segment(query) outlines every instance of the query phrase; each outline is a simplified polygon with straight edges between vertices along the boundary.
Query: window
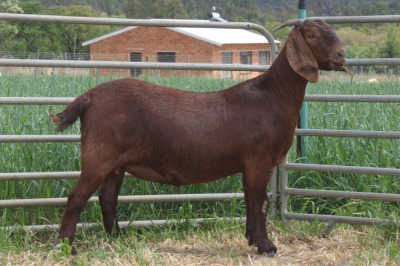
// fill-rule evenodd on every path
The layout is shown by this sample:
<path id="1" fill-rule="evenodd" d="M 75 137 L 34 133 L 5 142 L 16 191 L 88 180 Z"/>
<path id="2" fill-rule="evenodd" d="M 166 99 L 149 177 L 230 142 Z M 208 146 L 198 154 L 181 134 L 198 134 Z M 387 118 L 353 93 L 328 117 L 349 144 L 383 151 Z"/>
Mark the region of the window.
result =
<path id="1" fill-rule="evenodd" d="M 221 57 L 222 64 L 232 64 L 233 62 L 233 52 L 222 52 Z M 222 71 L 222 78 L 232 78 L 232 72 L 230 71 Z"/>
<path id="2" fill-rule="evenodd" d="M 259 51 L 259 65 L 270 65 L 270 51 Z"/>
<path id="3" fill-rule="evenodd" d="M 233 60 L 232 57 L 233 59 L 233 53 L 231 52 L 222 52 L 222 64 L 232 64 Z"/>
<path id="4" fill-rule="evenodd" d="M 141 62 L 142 60 L 142 53 L 130 53 L 130 61 L 133 62 Z M 132 77 L 136 77 L 142 74 L 142 70 L 140 69 L 130 69 L 130 73 Z"/>
<path id="5" fill-rule="evenodd" d="M 252 64 L 252 52 L 250 51 L 243 51 L 241 52 L 240 53 L 240 63 L 243 64 Z"/>
<path id="6" fill-rule="evenodd" d="M 157 52 L 157 61 L 160 62 L 167 62 L 171 63 L 172 62 L 176 62 L 176 53 L 174 52 Z"/>

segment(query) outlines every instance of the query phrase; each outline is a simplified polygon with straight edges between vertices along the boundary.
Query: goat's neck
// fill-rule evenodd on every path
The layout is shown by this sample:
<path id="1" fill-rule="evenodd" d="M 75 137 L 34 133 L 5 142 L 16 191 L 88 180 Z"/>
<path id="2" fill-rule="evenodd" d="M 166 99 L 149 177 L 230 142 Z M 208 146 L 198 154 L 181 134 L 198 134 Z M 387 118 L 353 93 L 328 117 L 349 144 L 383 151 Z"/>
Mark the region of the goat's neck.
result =
<path id="1" fill-rule="evenodd" d="M 265 85 L 265 89 L 267 90 L 270 97 L 276 97 L 276 100 L 282 103 L 282 108 L 285 108 L 288 113 L 292 114 L 292 116 L 300 112 L 301 105 L 304 99 L 305 92 L 308 81 L 304 78 L 295 72 L 291 67 L 287 59 L 286 54 L 286 47 L 284 47 L 268 71 L 268 72 L 260 76 L 261 86 Z"/>

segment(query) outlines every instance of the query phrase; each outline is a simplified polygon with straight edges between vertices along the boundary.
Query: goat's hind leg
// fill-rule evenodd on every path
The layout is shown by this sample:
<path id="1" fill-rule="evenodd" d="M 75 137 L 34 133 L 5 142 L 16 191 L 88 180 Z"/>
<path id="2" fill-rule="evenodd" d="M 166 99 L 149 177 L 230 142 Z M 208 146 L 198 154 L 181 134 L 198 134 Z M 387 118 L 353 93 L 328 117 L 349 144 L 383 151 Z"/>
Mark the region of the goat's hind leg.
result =
<path id="1" fill-rule="evenodd" d="M 252 210 L 249 205 L 250 204 L 246 204 L 246 229 L 245 236 L 248 241 L 248 245 L 250 246 L 254 245 L 254 241 L 253 237 L 254 233 L 254 214 Z M 251 193 L 245 193 L 245 201 L 246 203 L 249 202 L 249 194 Z M 247 179 L 243 178 L 243 187 L 246 187 L 246 180 Z"/>
<path id="2" fill-rule="evenodd" d="M 80 214 L 85 205 L 90 197 L 96 190 L 99 186 L 102 180 L 100 177 L 93 177 L 89 175 L 82 171 L 80 178 L 71 190 L 69 194 L 66 208 L 63 215 L 59 232 L 59 237 L 61 240 L 68 239 L 71 246 L 74 239 L 76 227 Z M 76 254 L 75 248 L 71 253 Z"/>
<path id="3" fill-rule="evenodd" d="M 120 229 L 118 224 L 117 215 L 117 210 L 118 194 L 120 190 L 124 177 L 125 172 L 122 170 L 118 170 L 113 173 L 104 180 L 100 187 L 99 195 L 99 199 L 102 212 L 104 227 L 108 235 L 113 236 L 120 236 Z"/>

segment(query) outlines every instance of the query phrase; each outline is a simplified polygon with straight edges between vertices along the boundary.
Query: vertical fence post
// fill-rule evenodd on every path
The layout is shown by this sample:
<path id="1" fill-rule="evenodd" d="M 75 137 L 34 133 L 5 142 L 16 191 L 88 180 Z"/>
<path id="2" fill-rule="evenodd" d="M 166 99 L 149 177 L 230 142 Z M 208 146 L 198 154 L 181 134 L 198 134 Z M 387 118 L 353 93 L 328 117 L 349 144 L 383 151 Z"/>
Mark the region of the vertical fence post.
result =
<path id="1" fill-rule="evenodd" d="M 297 153 L 302 159 L 303 157 L 302 162 L 307 162 L 307 151 L 308 147 L 307 146 L 306 137 L 298 136 L 297 139 Z M 302 129 L 307 129 L 308 127 L 308 117 L 307 102 L 304 102 L 301 107 L 299 120 L 298 127 Z M 304 0 L 299 0 L 298 9 L 298 18 L 302 19 L 306 18 L 306 1 Z"/>

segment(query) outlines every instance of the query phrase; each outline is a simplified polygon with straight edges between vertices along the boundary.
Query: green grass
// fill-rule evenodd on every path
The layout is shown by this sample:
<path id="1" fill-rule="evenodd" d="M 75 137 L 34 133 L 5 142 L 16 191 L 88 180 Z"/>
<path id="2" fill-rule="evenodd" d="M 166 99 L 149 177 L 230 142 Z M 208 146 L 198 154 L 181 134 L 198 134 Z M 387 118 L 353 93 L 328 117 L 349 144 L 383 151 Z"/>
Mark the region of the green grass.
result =
<path id="1" fill-rule="evenodd" d="M 309 163 L 324 164 L 353 165 L 400 168 L 400 146 L 398 140 L 346 138 L 306 137 L 309 148 L 307 159 Z M 400 131 L 399 104 L 364 103 L 323 103 L 309 102 L 309 128 L 331 129 Z M 0 143 L 0 173 L 11 172 L 27 172 L 80 171 L 80 143 Z M 246 213 L 243 201 L 223 201 L 221 202 L 176 202 L 120 204 L 118 208 L 119 220 L 175 219 L 180 217 L 184 220 L 198 217 L 242 216 Z M 0 97 L 24 96 L 41 97 L 75 97 L 98 84 L 118 77 L 42 76 L 11 76 L 3 75 L 0 79 Z M 290 187 L 390 193 L 400 193 L 400 177 L 320 173 L 314 172 L 290 171 Z M 346 215 L 361 217 L 376 217 L 395 220 L 399 219 L 400 202 L 393 203 L 357 200 L 299 197 L 290 197 L 289 207 L 291 211 L 312 213 Z M 59 106 L 2 105 L 0 109 L 0 135 L 21 134 L 55 134 L 54 126 L 48 119 L 49 114 L 58 112 L 65 107 Z M 242 192 L 241 177 L 234 176 L 210 183 L 176 188 L 169 186 L 151 183 L 132 178 L 125 179 L 120 195 L 238 192 Z M 0 181 L 0 199 L 66 197 L 75 180 L 48 180 L 26 181 Z M 310 84 L 307 94 L 390 94 L 397 95 L 399 91 L 398 81 L 386 81 L 376 84 L 361 83 L 356 76 L 352 78 L 324 77 L 317 84 Z M 6 226 L 59 223 L 65 206 L 52 206 L 50 207 L 4 208 L 0 210 L 0 226 Z M 170 78 L 144 77 L 145 80 L 162 85 L 196 91 L 205 91 L 222 89 L 239 82 L 234 80 L 218 80 L 203 78 Z M 32 242 L 39 247 L 49 245 L 42 237 L 17 231 L 11 232 L 0 231 L 0 246 L 7 250 L 25 250 Z M 398 259 L 396 244 L 399 240 L 393 237 L 394 232 L 398 232 L 398 225 L 375 229 L 387 235 L 382 240 L 378 239 L 369 244 L 378 246 L 386 241 L 385 252 L 394 259 Z M 81 216 L 81 222 L 101 222 L 101 217 L 98 204 L 88 204 Z M 152 237 L 164 232 L 170 237 L 175 231 L 170 228 L 164 231 L 156 229 Z M 78 122 L 64 134 L 79 134 Z M 141 258 L 140 241 L 135 243 L 138 258 Z M 292 162 L 298 159 L 293 148 L 289 157 Z M 189 223 L 185 230 L 198 230 Z M 368 258 L 360 257 L 360 261 L 368 263 Z M 88 234 L 92 237 L 91 233 L 82 230 L 79 234 Z M 55 232 L 47 238 L 55 239 Z M 85 235 L 81 236 L 81 241 L 85 241 Z M 121 242 L 121 250 L 126 244 Z"/>

